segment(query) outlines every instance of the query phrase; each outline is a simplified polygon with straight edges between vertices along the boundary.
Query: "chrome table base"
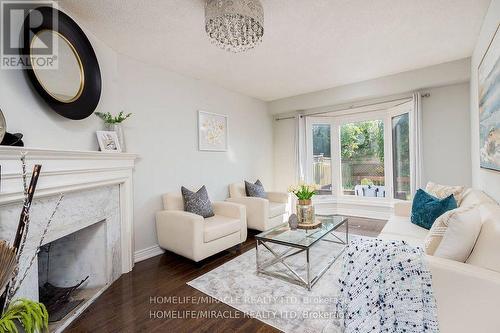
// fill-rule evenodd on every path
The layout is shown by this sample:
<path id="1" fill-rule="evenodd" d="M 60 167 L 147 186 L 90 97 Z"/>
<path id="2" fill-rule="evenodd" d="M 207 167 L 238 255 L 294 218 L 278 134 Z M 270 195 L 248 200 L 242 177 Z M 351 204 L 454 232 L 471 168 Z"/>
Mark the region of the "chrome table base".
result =
<path id="1" fill-rule="evenodd" d="M 335 229 L 321 237 L 320 241 L 329 242 L 344 245 L 341 251 L 336 254 L 335 257 L 326 264 L 317 275 L 313 277 L 311 273 L 311 261 L 310 250 L 315 244 L 306 247 L 284 243 L 267 239 L 256 238 L 256 260 L 257 274 L 262 274 L 282 279 L 282 280 L 302 286 L 310 290 L 343 253 L 347 247 L 349 242 L 348 220 L 346 219 L 344 223 L 346 227 L 345 235 L 345 239 L 342 239 L 333 233 Z M 300 254 L 305 252 L 306 258 L 306 275 L 304 278 L 284 260 Z M 281 274 L 269 271 L 268 268 L 279 263 L 283 265 L 287 270 L 290 275 Z M 273 258 L 263 262 L 260 262 L 259 253 L 259 245 L 272 254 Z M 282 253 L 278 253 L 269 246 L 268 243 L 273 243 L 282 245 L 289 248 Z M 328 235 L 334 236 L 334 239 L 328 239 Z"/>

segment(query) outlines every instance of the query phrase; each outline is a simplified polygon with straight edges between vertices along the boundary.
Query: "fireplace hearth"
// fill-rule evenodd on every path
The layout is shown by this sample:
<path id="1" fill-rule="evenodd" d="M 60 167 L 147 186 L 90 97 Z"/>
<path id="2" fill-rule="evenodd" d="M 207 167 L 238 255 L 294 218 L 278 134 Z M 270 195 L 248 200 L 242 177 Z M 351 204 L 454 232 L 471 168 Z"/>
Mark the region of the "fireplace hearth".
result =
<path id="1" fill-rule="evenodd" d="M 88 276 L 76 285 L 71 287 L 57 287 L 48 282 L 39 288 L 39 301 L 46 306 L 49 316 L 49 323 L 57 322 L 61 320 L 82 303 L 86 299 L 73 299 L 72 297 L 79 287 L 83 285 L 88 280 L 89 276 Z"/>

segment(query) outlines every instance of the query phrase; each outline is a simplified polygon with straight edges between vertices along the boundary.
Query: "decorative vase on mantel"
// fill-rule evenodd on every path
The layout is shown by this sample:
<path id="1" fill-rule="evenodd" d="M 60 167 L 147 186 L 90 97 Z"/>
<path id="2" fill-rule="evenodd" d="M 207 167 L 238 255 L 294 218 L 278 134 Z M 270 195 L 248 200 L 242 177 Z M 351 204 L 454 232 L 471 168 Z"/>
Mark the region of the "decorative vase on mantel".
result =
<path id="1" fill-rule="evenodd" d="M 105 123 L 105 129 L 108 131 L 114 131 L 117 135 L 118 139 L 121 149 L 122 153 L 126 151 L 125 143 L 124 134 L 123 128 L 121 123 L 109 124 L 111 123 Z"/>
<path id="2" fill-rule="evenodd" d="M 299 223 L 304 224 L 313 224 L 315 220 L 315 211 L 314 206 L 311 199 L 306 199 L 308 200 L 298 200 L 298 204 L 296 206 L 297 216 Z"/>

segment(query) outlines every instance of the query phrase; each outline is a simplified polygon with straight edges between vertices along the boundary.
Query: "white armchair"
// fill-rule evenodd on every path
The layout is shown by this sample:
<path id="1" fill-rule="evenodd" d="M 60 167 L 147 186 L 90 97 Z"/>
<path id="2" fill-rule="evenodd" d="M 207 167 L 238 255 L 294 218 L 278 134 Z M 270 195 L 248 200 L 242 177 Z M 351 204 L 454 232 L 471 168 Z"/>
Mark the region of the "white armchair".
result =
<path id="1" fill-rule="evenodd" d="M 212 203 L 215 216 L 208 218 L 203 218 L 202 216 L 184 211 L 183 199 L 180 193 L 168 193 L 163 196 L 164 210 L 156 213 L 156 222 L 158 242 L 160 247 L 198 262 L 210 256 L 227 249 L 245 242 L 247 235 L 245 206 L 227 202 L 214 202 Z"/>
<path id="2" fill-rule="evenodd" d="M 245 186 L 244 183 L 234 183 L 229 186 L 229 193 L 230 197 L 226 201 L 246 205 L 247 223 L 248 228 L 263 231 L 270 229 L 283 223 L 289 215 L 288 209 L 289 197 L 288 193 L 276 192 L 267 192 L 267 198 L 251 197 L 246 196 Z"/>

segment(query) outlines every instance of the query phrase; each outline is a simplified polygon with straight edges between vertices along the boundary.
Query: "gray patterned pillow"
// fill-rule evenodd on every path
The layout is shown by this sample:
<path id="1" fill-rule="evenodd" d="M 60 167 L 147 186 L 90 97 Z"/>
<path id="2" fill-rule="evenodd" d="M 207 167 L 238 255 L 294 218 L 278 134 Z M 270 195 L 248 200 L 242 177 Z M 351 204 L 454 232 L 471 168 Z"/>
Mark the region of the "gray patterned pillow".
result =
<path id="1" fill-rule="evenodd" d="M 267 197 L 267 195 L 262 184 L 258 179 L 254 184 L 253 184 L 249 182 L 245 181 L 245 188 L 247 196 L 252 197 L 268 198 Z"/>
<path id="2" fill-rule="evenodd" d="M 202 186 L 197 192 L 193 192 L 184 187 L 181 187 L 182 194 L 184 203 L 184 211 L 196 214 L 206 218 L 214 216 L 213 208 L 210 200 L 205 186 Z"/>

